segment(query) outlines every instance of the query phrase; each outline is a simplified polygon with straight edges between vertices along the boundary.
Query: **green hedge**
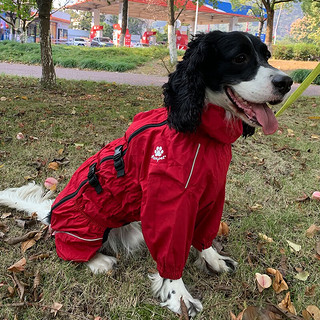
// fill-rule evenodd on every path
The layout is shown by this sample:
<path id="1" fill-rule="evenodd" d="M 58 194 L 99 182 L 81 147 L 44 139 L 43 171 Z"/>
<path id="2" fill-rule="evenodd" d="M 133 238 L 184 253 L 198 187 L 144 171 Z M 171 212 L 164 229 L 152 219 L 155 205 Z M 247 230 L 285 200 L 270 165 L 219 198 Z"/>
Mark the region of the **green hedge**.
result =
<path id="1" fill-rule="evenodd" d="M 169 55 L 168 49 L 161 46 L 157 46 L 146 48 L 134 48 L 120 47 L 96 48 L 76 46 L 58 45 L 53 45 L 52 48 L 53 59 L 56 66 L 75 68 L 85 68 L 89 69 L 122 72 L 134 69 L 150 60 L 163 58 Z M 39 43 L 21 43 L 5 40 L 7 41 L 0 41 L 0 61 L 4 61 L 17 62 L 29 64 L 40 64 L 41 60 L 40 55 L 40 47 Z"/>
<path id="2" fill-rule="evenodd" d="M 316 59 L 320 57 L 320 47 L 319 45 L 303 43 L 299 43 L 299 44 L 274 45 L 273 48 L 273 58 L 277 59 L 286 60 L 296 60 L 309 61 L 313 61 L 318 60 Z"/>
<path id="3" fill-rule="evenodd" d="M 300 69 L 296 69 L 298 70 L 294 70 L 290 75 L 292 77 L 293 81 L 298 83 L 302 83 L 305 79 L 311 72 L 313 70 Z M 320 85 L 320 76 L 319 74 L 313 82 L 315 84 Z"/>

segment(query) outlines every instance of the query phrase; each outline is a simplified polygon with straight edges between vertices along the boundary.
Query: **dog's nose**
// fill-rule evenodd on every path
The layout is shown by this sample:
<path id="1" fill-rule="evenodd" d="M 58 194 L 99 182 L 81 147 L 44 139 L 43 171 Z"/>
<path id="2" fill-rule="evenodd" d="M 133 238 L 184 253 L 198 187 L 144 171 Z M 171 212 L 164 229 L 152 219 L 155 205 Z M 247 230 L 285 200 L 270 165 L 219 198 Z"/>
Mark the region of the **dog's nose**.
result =
<path id="1" fill-rule="evenodd" d="M 284 75 L 275 75 L 273 79 L 272 78 L 272 82 L 276 89 L 283 95 L 290 91 L 291 87 L 293 83 L 292 79 L 288 76 Z"/>

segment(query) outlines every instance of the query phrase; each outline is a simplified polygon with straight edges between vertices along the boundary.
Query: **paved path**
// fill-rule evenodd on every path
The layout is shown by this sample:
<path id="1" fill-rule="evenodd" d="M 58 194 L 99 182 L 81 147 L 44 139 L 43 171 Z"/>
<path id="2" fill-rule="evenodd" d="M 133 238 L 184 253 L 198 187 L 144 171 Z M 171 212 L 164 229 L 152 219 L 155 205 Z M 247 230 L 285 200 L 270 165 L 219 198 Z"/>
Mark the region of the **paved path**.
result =
<path id="1" fill-rule="evenodd" d="M 129 73 L 110 72 L 102 71 L 96 71 L 82 70 L 70 68 L 65 68 L 55 67 L 57 78 L 61 78 L 71 80 L 85 80 L 100 81 L 113 82 L 121 84 L 152 86 L 162 86 L 167 81 L 167 77 Z M 8 63 L 0 62 L 0 74 L 23 76 L 41 78 L 41 66 L 19 64 L 13 63 Z M 320 85 L 311 85 L 304 91 L 303 95 L 308 96 L 320 96 Z M 298 84 L 294 84 L 291 91 L 293 91 L 300 85 Z"/>

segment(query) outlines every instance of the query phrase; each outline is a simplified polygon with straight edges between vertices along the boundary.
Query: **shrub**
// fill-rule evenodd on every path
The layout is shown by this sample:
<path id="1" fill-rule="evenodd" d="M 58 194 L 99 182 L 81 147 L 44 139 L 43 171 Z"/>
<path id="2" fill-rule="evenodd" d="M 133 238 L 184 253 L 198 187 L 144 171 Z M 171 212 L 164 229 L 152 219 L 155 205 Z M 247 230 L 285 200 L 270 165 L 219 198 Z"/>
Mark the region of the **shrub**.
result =
<path id="1" fill-rule="evenodd" d="M 290 75 L 292 78 L 294 82 L 301 83 L 304 81 L 311 72 L 311 70 L 301 69 L 297 69 L 299 70 L 294 70 Z M 320 85 L 320 76 L 319 74 L 313 82 L 315 84 Z"/>
<path id="2" fill-rule="evenodd" d="M 320 55 L 320 46 L 314 44 L 300 43 L 299 44 L 275 45 L 273 47 L 273 58 L 277 59 L 288 60 L 304 60 L 302 61 L 316 60 Z"/>

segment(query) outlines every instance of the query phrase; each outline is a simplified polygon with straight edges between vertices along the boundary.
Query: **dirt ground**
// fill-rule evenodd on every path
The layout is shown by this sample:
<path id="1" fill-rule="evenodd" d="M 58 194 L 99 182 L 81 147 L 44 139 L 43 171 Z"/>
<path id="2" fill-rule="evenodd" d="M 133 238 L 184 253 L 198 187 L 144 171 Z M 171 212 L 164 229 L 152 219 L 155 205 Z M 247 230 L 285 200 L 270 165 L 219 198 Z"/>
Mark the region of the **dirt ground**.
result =
<path id="1" fill-rule="evenodd" d="M 289 73 L 294 70 L 299 69 L 307 69 L 311 70 L 315 68 L 319 62 L 315 61 L 304 61 L 286 60 L 282 60 L 270 59 L 269 62 L 272 66 L 281 70 Z"/>

